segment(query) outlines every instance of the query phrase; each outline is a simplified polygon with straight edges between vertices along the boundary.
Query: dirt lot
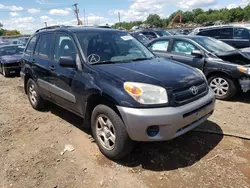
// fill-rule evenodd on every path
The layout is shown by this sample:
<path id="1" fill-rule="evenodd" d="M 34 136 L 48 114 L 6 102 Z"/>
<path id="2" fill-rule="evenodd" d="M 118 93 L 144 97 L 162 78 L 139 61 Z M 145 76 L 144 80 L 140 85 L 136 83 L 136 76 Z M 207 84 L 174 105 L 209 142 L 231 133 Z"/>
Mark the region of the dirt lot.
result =
<path id="1" fill-rule="evenodd" d="M 250 141 L 242 139 L 193 131 L 172 141 L 157 143 L 137 143 L 136 147 L 130 157 L 124 161 L 112 162 L 101 155 L 97 147 L 90 139 L 87 131 L 81 128 L 81 119 L 74 115 L 52 104 L 45 112 L 38 112 L 32 109 L 24 92 L 20 78 L 5 78 L 0 75 L 0 187 L 16 187 L 20 188 L 39 187 L 43 188 L 80 187 L 170 187 L 250 187 Z M 215 114 L 201 128 L 250 136 L 250 95 L 246 94 L 237 97 L 233 102 L 217 102 Z M 70 144 L 74 147 L 74 151 L 66 151 L 62 156 L 61 154 L 66 144 Z"/>

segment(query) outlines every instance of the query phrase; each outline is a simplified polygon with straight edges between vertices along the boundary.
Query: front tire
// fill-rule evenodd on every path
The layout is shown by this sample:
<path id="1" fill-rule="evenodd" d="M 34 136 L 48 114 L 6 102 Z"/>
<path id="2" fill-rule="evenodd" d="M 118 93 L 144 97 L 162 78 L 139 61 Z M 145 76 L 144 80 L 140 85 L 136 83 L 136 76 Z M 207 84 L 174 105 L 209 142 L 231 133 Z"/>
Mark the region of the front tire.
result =
<path id="1" fill-rule="evenodd" d="M 27 90 L 28 98 L 32 107 L 37 110 L 42 110 L 44 107 L 44 101 L 41 97 L 38 90 L 38 87 L 34 80 L 30 79 L 29 79 L 27 83 Z"/>
<path id="2" fill-rule="evenodd" d="M 122 120 L 118 114 L 112 109 L 109 107 L 105 105 L 99 105 L 97 106 L 96 106 L 92 113 L 91 122 L 92 133 L 100 150 L 104 155 L 113 160 L 117 160 L 122 158 L 129 154 L 131 151 L 133 147 L 133 142 L 129 137 L 124 124 Z"/>
<path id="3" fill-rule="evenodd" d="M 229 100 L 234 97 L 237 91 L 237 87 L 234 81 L 230 78 L 226 76 L 222 75 L 217 75 L 219 76 L 213 76 L 208 79 L 208 82 L 210 87 L 214 92 L 217 99 L 224 100 Z"/>

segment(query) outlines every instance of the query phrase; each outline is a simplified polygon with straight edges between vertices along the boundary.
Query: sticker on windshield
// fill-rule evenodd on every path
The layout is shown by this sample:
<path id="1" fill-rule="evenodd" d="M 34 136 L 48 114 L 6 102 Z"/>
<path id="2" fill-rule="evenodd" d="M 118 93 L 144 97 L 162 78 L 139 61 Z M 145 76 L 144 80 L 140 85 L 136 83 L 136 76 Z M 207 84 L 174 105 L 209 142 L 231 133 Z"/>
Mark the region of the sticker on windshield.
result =
<path id="1" fill-rule="evenodd" d="M 134 38 L 128 35 L 126 36 L 122 36 L 121 38 L 126 41 L 128 40 L 132 40 Z"/>
<path id="2" fill-rule="evenodd" d="M 90 54 L 87 59 L 88 59 L 88 62 L 91 63 L 96 63 L 100 61 L 100 56 L 96 54 Z"/>

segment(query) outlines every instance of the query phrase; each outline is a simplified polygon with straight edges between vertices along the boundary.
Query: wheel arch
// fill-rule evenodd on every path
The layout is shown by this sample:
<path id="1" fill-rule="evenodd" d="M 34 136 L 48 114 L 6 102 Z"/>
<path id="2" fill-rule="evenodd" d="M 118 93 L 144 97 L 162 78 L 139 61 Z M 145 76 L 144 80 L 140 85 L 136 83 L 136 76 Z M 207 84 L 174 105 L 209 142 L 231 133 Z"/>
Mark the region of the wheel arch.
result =
<path id="1" fill-rule="evenodd" d="M 114 98 L 109 95 L 105 93 L 101 93 L 97 92 L 92 94 L 87 98 L 85 105 L 84 114 L 83 112 L 84 118 L 84 125 L 90 126 L 91 116 L 94 109 L 97 105 L 102 104 L 107 106 L 114 110 L 121 118 L 122 120 L 122 117 L 117 107 L 118 103 Z"/>

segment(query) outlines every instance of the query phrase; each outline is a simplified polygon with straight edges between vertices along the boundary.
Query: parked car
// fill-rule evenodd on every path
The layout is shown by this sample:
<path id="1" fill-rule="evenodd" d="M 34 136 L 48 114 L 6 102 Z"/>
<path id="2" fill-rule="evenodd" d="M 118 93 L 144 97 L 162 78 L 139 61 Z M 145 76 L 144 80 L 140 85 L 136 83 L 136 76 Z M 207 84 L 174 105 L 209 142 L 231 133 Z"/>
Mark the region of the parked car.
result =
<path id="1" fill-rule="evenodd" d="M 236 93 L 236 92 L 241 90 L 245 92 L 250 91 L 250 48 L 238 50 L 221 41 L 217 40 L 213 38 L 200 36 L 171 36 L 154 40 L 148 44 L 148 48 L 154 52 L 158 56 L 174 60 L 191 66 L 199 69 L 203 71 L 206 76 L 208 80 L 209 85 L 215 93 L 218 99 L 228 100 L 232 98 Z"/>
<path id="2" fill-rule="evenodd" d="M 243 48 L 250 47 L 250 29 L 249 31 L 250 26 L 244 25 L 224 25 L 220 26 L 215 26 L 199 28 L 194 29 L 192 33 L 189 35 L 196 35 L 212 37 L 222 41 L 236 48 Z"/>
<path id="3" fill-rule="evenodd" d="M 126 32 L 117 30 L 96 28 L 58 26 L 39 30 L 32 36 L 27 46 L 22 59 L 21 75 L 24 81 L 24 87 L 31 105 L 34 109 L 41 110 L 44 106 L 44 100 L 49 100 L 85 119 L 85 124 L 91 126 L 93 135 L 100 150 L 103 154 L 112 159 L 118 159 L 128 155 L 133 146 L 133 141 L 160 141 L 172 139 L 179 136 L 196 127 L 206 120 L 213 112 L 215 103 L 214 94 L 209 88 L 202 72 L 191 67 L 156 57 L 143 45 Z"/>
<path id="4" fill-rule="evenodd" d="M 138 31 L 144 35 L 150 40 L 161 37 L 166 36 L 171 36 L 171 35 L 167 30 L 163 29 L 149 29 L 140 31 Z"/>
<path id="5" fill-rule="evenodd" d="M 142 44 L 147 45 L 150 41 L 146 36 L 139 32 L 131 32 L 130 35 L 131 35 L 142 43 Z"/>
<path id="6" fill-rule="evenodd" d="M 20 44 L 26 46 L 27 43 L 29 39 L 29 37 L 22 37 L 18 38 L 18 44 Z"/>
<path id="7" fill-rule="evenodd" d="M 1 73 L 6 77 L 10 75 L 19 75 L 20 73 L 20 62 L 22 54 L 25 48 L 19 45 L 6 45 L 4 46 L 0 46 L 0 73 Z"/>

